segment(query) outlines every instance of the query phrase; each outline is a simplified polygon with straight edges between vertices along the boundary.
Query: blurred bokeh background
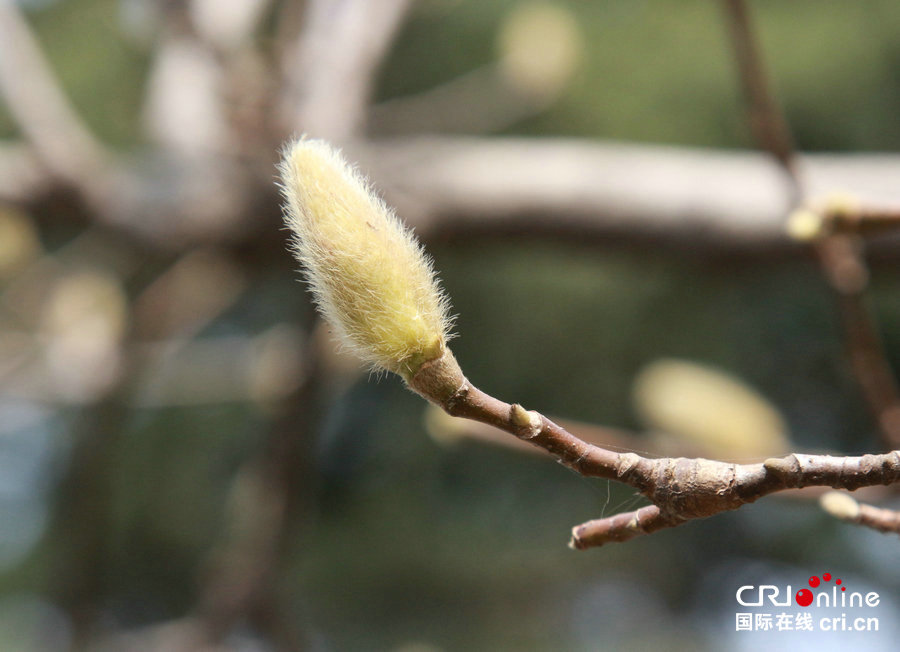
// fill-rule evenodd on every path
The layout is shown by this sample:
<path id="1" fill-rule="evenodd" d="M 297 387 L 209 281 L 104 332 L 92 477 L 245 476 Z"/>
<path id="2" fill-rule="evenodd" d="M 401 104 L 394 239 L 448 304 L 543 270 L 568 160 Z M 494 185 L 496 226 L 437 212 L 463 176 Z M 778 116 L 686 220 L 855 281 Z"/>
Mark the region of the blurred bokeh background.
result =
<path id="1" fill-rule="evenodd" d="M 274 165 L 285 139 L 306 132 L 340 143 L 423 238 L 458 313 L 455 352 L 469 378 L 491 394 L 575 423 L 574 429 L 650 455 L 698 454 L 751 462 L 791 450 L 864 453 L 886 448 L 852 374 L 832 296 L 810 252 L 780 235 L 789 197 L 776 166 L 753 150 L 722 7 L 712 0 L 519 1 L 515 0 L 5 0 L 0 15 L 0 650 L 486 650 L 807 649 L 893 649 L 900 632 L 900 546 L 894 537 L 838 523 L 809 500 L 770 498 L 735 512 L 598 550 L 575 552 L 565 546 L 571 526 L 641 504 L 625 486 L 579 477 L 550 460 L 436 416 L 396 378 L 374 378 L 338 353 L 314 314 L 280 224 Z M 894 0 L 749 2 L 777 94 L 800 146 L 826 185 L 896 190 L 900 137 L 900 6 Z M 877 634 L 736 634 L 734 591 L 744 584 L 793 584 L 826 570 L 882 596 Z M 890 362 L 900 366 L 900 285 L 896 240 L 882 238 L 872 246 L 869 295 Z"/>

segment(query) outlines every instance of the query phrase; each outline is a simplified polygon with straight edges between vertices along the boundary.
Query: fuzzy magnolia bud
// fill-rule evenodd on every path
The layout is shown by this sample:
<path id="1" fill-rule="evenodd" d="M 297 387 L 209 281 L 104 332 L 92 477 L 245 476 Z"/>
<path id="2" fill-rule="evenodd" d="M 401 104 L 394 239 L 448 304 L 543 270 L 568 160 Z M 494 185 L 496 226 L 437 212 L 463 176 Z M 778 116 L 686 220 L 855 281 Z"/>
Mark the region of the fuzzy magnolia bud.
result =
<path id="1" fill-rule="evenodd" d="M 462 376 L 446 345 L 450 330 L 449 302 L 439 286 L 430 261 L 415 237 L 374 193 L 366 181 L 326 142 L 301 138 L 287 149 L 280 167 L 287 225 L 293 233 L 292 249 L 302 265 L 319 309 L 344 346 L 375 367 L 397 373 L 426 397 L 439 400 L 462 384 Z M 455 388 L 441 387 L 422 390 L 414 380 L 420 369 L 424 376 L 440 376 L 439 383 L 456 383 Z"/>

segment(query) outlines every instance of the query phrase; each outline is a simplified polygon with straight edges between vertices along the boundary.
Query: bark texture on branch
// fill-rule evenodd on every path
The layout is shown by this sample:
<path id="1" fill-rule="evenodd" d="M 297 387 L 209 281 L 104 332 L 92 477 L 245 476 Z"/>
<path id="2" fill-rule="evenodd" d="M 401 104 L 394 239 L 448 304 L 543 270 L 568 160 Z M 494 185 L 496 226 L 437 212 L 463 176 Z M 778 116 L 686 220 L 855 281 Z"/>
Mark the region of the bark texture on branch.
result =
<path id="1" fill-rule="evenodd" d="M 620 453 L 585 442 L 535 411 L 530 411 L 517 404 L 508 404 L 479 390 L 461 374 L 453 356 L 448 353 L 424 366 L 409 382 L 411 388 L 450 414 L 492 425 L 548 452 L 564 465 L 584 476 L 617 480 L 634 488 L 654 504 L 634 511 L 588 522 L 574 529 L 570 547 L 581 549 L 629 540 L 634 537 L 738 508 L 771 493 L 812 486 L 822 486 L 852 490 L 865 486 L 890 485 L 900 482 L 900 451 L 856 457 L 795 454 L 755 464 L 736 464 L 699 458 L 647 458 L 632 452 Z"/>

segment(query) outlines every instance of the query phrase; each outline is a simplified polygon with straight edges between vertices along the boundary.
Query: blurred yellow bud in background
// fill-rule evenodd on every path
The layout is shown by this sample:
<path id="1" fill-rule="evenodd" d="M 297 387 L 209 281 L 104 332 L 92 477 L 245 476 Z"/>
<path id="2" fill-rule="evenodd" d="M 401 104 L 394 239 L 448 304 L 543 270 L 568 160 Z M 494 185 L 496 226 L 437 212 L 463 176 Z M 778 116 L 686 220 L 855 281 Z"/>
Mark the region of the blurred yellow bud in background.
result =
<path id="1" fill-rule="evenodd" d="M 526 95 L 539 98 L 551 98 L 557 95 L 570 80 L 582 61 L 584 48 L 582 33 L 573 14 L 564 7 L 545 2 L 518 4 L 505 18 L 497 37 L 497 47 L 501 72 L 505 80 L 518 91 Z"/>
<path id="2" fill-rule="evenodd" d="M 128 321 L 128 300 L 117 277 L 103 270 L 85 269 L 60 279 L 53 289 L 45 305 L 41 323 L 41 332 L 46 341 L 45 355 L 54 388 L 62 399 L 76 402 L 89 401 L 97 398 L 114 385 L 122 366 L 121 347 Z"/>
<path id="3" fill-rule="evenodd" d="M 859 515 L 860 509 L 859 503 L 851 496 L 845 492 L 835 491 L 829 491 L 820 497 L 819 502 L 822 509 L 833 517 L 843 520 L 853 520 Z"/>
<path id="4" fill-rule="evenodd" d="M 788 452 L 789 445 L 787 428 L 783 418 L 770 402 L 742 381 L 721 371 L 691 362 L 672 359 L 663 359 L 650 364 L 638 374 L 633 387 L 633 400 L 638 415 L 646 426 L 663 434 L 682 439 L 691 447 L 699 447 L 707 456 L 736 459 L 779 455 Z"/>

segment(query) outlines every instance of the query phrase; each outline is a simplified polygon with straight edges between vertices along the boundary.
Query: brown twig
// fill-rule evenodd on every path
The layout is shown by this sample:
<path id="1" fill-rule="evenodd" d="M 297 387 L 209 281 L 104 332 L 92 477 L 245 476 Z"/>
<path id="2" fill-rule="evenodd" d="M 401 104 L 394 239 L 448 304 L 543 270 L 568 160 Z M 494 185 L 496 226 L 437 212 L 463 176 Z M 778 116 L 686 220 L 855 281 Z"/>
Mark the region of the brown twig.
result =
<path id="1" fill-rule="evenodd" d="M 862 235 L 871 235 L 894 231 L 900 228 L 900 208 L 892 207 L 861 207 L 851 211 L 832 211 L 825 216 L 830 220 L 836 230 L 841 231 L 847 230 Z"/>
<path id="2" fill-rule="evenodd" d="M 900 391 L 889 363 L 873 316 L 866 302 L 865 291 L 868 281 L 868 271 L 857 236 L 836 232 L 814 242 L 816 254 L 823 274 L 835 294 L 836 307 L 844 327 L 845 342 L 852 368 L 866 403 L 878 425 L 886 448 L 900 448 Z M 795 207 L 803 201 L 803 187 L 795 164 L 796 158 L 790 132 L 782 110 L 771 92 L 744 0 L 725 0 L 735 53 L 746 98 L 750 107 L 751 123 L 759 146 L 777 160 L 792 180 L 792 202 Z"/>
<path id="3" fill-rule="evenodd" d="M 885 533 L 891 533 L 900 534 L 900 511 L 889 509 L 880 508 L 856 501 L 853 497 L 841 492 L 830 492 L 821 497 L 820 502 L 823 509 L 833 516 L 843 521 L 860 525 Z"/>
<path id="4" fill-rule="evenodd" d="M 582 475 L 620 481 L 630 486 L 649 499 L 652 505 L 632 512 L 590 522 L 574 528 L 571 547 L 582 549 L 624 540 L 741 507 L 771 493 L 812 486 L 826 486 L 851 490 L 866 486 L 900 483 L 900 451 L 859 457 L 795 454 L 754 464 L 735 464 L 699 458 L 648 458 L 632 453 L 619 453 L 586 443 L 537 412 L 526 410 L 518 404 L 508 404 L 482 392 L 460 375 L 448 374 L 448 370 L 458 369 L 449 352 L 445 357 L 424 365 L 410 381 L 410 386 L 450 414 L 490 424 L 550 453 L 561 463 Z M 445 390 L 451 377 L 461 379 L 456 390 L 449 393 Z"/>
<path id="5" fill-rule="evenodd" d="M 867 504 L 860 504 L 860 512 L 858 518 L 857 523 L 884 533 L 891 533 L 900 534 L 900 512 L 888 509 L 880 508 Z"/>
<path id="6" fill-rule="evenodd" d="M 649 437 L 616 428 L 575 421 L 552 419 L 556 423 L 588 444 L 621 452 L 635 452 L 652 457 L 705 457 L 712 455 L 703 446 L 674 439 L 662 433 L 654 433 Z M 509 437 L 507 432 L 482 422 L 449 416 L 436 406 L 429 405 L 425 416 L 426 428 L 437 441 L 452 444 L 468 441 L 494 446 L 519 453 L 538 456 L 544 455 L 545 451 L 531 444 L 527 440 Z M 773 498 L 801 501 L 819 500 L 825 493 L 835 493 L 826 487 L 810 486 L 776 493 Z M 867 487 L 857 490 L 857 496 L 870 501 L 881 500 L 893 495 L 887 487 Z M 822 451 L 823 456 L 832 452 Z M 650 449 L 655 453 L 645 453 Z"/>
<path id="7" fill-rule="evenodd" d="M 424 419 L 429 433 L 436 441 L 451 444 L 467 440 L 501 447 L 533 455 L 543 455 L 541 451 L 523 440 L 510 438 L 508 434 L 494 426 L 485 423 L 462 418 L 450 417 L 435 406 L 428 406 Z M 587 443 L 607 448 L 631 451 L 640 448 L 646 449 L 649 441 L 635 433 L 615 428 L 568 420 L 553 420 L 562 427 Z"/>
<path id="8" fill-rule="evenodd" d="M 753 33 L 750 17 L 743 0 L 725 0 L 724 4 L 740 77 L 748 105 L 748 113 L 750 125 L 756 140 L 763 148 L 775 157 L 793 180 L 795 199 L 798 199 L 800 190 L 793 143 L 787 122 L 775 97 L 771 92 L 759 48 Z"/>

